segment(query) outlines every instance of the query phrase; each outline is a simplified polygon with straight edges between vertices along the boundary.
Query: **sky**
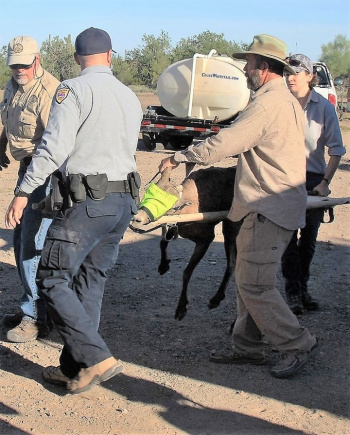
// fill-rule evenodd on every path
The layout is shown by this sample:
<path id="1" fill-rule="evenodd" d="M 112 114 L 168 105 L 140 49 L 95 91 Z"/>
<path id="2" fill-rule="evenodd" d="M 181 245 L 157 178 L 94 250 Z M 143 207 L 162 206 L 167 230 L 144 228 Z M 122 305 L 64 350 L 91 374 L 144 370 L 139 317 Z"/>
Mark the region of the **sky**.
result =
<path id="1" fill-rule="evenodd" d="M 314 61 L 318 60 L 322 52 L 321 46 L 333 41 L 337 34 L 342 34 L 350 38 L 350 0 L 337 2 L 321 0 L 302 0 L 285 1 L 269 0 L 265 2 L 254 0 L 243 1 L 231 0 L 172 0 L 168 1 L 130 0 L 61 0 L 54 2 L 47 0 L 18 0 L 12 1 L 0 0 L 0 47 L 6 45 L 15 35 L 29 35 L 37 40 L 40 46 L 49 36 L 62 38 L 71 35 L 73 41 L 80 32 L 89 27 L 102 28 L 110 34 L 114 50 L 124 58 L 125 51 L 143 47 L 143 35 L 160 36 L 162 30 L 168 34 L 173 47 L 183 38 L 188 38 L 206 31 L 224 35 L 225 39 L 230 41 L 251 43 L 254 35 L 265 33 L 282 39 L 288 45 L 288 53 L 303 53 Z"/>

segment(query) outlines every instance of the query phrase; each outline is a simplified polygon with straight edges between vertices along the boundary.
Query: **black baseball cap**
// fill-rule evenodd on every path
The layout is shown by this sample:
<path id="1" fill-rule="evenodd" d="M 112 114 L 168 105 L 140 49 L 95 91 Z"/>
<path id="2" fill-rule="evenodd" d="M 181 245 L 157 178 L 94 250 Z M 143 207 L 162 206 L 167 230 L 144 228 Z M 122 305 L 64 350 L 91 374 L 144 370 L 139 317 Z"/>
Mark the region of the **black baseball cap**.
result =
<path id="1" fill-rule="evenodd" d="M 101 53 L 105 53 L 112 49 L 111 39 L 108 33 L 103 30 L 91 27 L 82 32 L 78 35 L 75 41 L 75 50 L 78 55 L 91 55 Z"/>

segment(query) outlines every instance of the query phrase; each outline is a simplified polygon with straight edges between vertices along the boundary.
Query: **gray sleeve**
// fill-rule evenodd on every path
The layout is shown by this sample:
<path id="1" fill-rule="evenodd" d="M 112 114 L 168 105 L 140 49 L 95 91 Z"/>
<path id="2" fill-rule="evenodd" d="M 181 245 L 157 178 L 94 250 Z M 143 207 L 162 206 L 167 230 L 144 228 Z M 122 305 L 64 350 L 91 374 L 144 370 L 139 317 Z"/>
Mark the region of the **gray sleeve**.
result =
<path id="1" fill-rule="evenodd" d="M 325 107 L 325 114 L 324 137 L 323 139 L 324 143 L 328 148 L 328 152 L 329 156 L 342 156 L 347 152 L 343 144 L 341 132 L 338 119 L 337 114 L 333 107 L 330 104 Z"/>

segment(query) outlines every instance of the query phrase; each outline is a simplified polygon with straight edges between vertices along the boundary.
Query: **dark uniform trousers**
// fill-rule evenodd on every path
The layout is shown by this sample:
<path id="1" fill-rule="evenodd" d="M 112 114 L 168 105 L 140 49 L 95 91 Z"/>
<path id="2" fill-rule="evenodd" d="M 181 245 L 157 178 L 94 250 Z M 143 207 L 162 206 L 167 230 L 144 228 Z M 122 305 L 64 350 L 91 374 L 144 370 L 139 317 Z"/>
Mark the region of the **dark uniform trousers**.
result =
<path id="1" fill-rule="evenodd" d="M 304 228 L 300 229 L 300 234 L 298 239 L 298 231 L 294 232 L 291 240 L 282 258 L 282 271 L 283 275 L 286 280 L 285 289 L 287 295 L 301 295 L 307 292 L 307 285 L 310 275 L 310 266 L 315 252 L 318 233 L 323 216 L 323 209 L 316 209 L 312 210 L 308 210 L 306 214 L 306 224 Z M 310 172 L 306 173 L 306 187 L 307 191 L 312 191 L 323 179 L 324 175 Z"/>
<path id="2" fill-rule="evenodd" d="M 75 377 L 81 368 L 90 367 L 111 356 L 110 351 L 98 332 L 101 307 L 106 277 L 106 271 L 115 264 L 118 254 L 120 241 L 130 222 L 132 215 L 137 210 L 134 201 L 129 193 L 109 193 L 103 200 L 97 201 L 87 197 L 86 201 L 74 204 L 72 208 L 68 208 L 62 211 L 55 217 L 47 234 L 37 275 L 37 282 L 42 294 L 47 301 L 54 322 L 64 341 L 64 346 L 60 359 L 61 371 L 70 378 Z"/>

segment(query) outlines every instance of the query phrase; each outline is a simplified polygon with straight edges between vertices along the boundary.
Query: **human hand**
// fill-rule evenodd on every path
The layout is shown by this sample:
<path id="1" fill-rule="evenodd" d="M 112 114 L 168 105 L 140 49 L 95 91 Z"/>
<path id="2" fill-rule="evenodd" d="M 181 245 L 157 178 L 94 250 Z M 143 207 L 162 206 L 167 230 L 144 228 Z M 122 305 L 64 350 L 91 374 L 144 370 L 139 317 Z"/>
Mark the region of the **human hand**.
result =
<path id="1" fill-rule="evenodd" d="M 24 210 L 28 203 L 28 198 L 26 197 L 14 197 L 9 206 L 6 212 L 5 217 L 5 225 L 7 229 L 11 229 L 16 227 L 16 226 L 20 224 L 20 220 L 23 214 L 23 210 Z"/>
<path id="2" fill-rule="evenodd" d="M 161 172 L 162 172 L 167 168 L 175 169 L 180 164 L 174 160 L 173 156 L 172 156 L 162 160 L 158 168 L 160 173 Z"/>
<path id="3" fill-rule="evenodd" d="M 322 180 L 320 184 L 316 186 L 313 190 L 315 192 L 317 192 L 318 196 L 325 197 L 327 197 L 331 192 L 329 189 L 328 183 L 324 180 Z"/>

